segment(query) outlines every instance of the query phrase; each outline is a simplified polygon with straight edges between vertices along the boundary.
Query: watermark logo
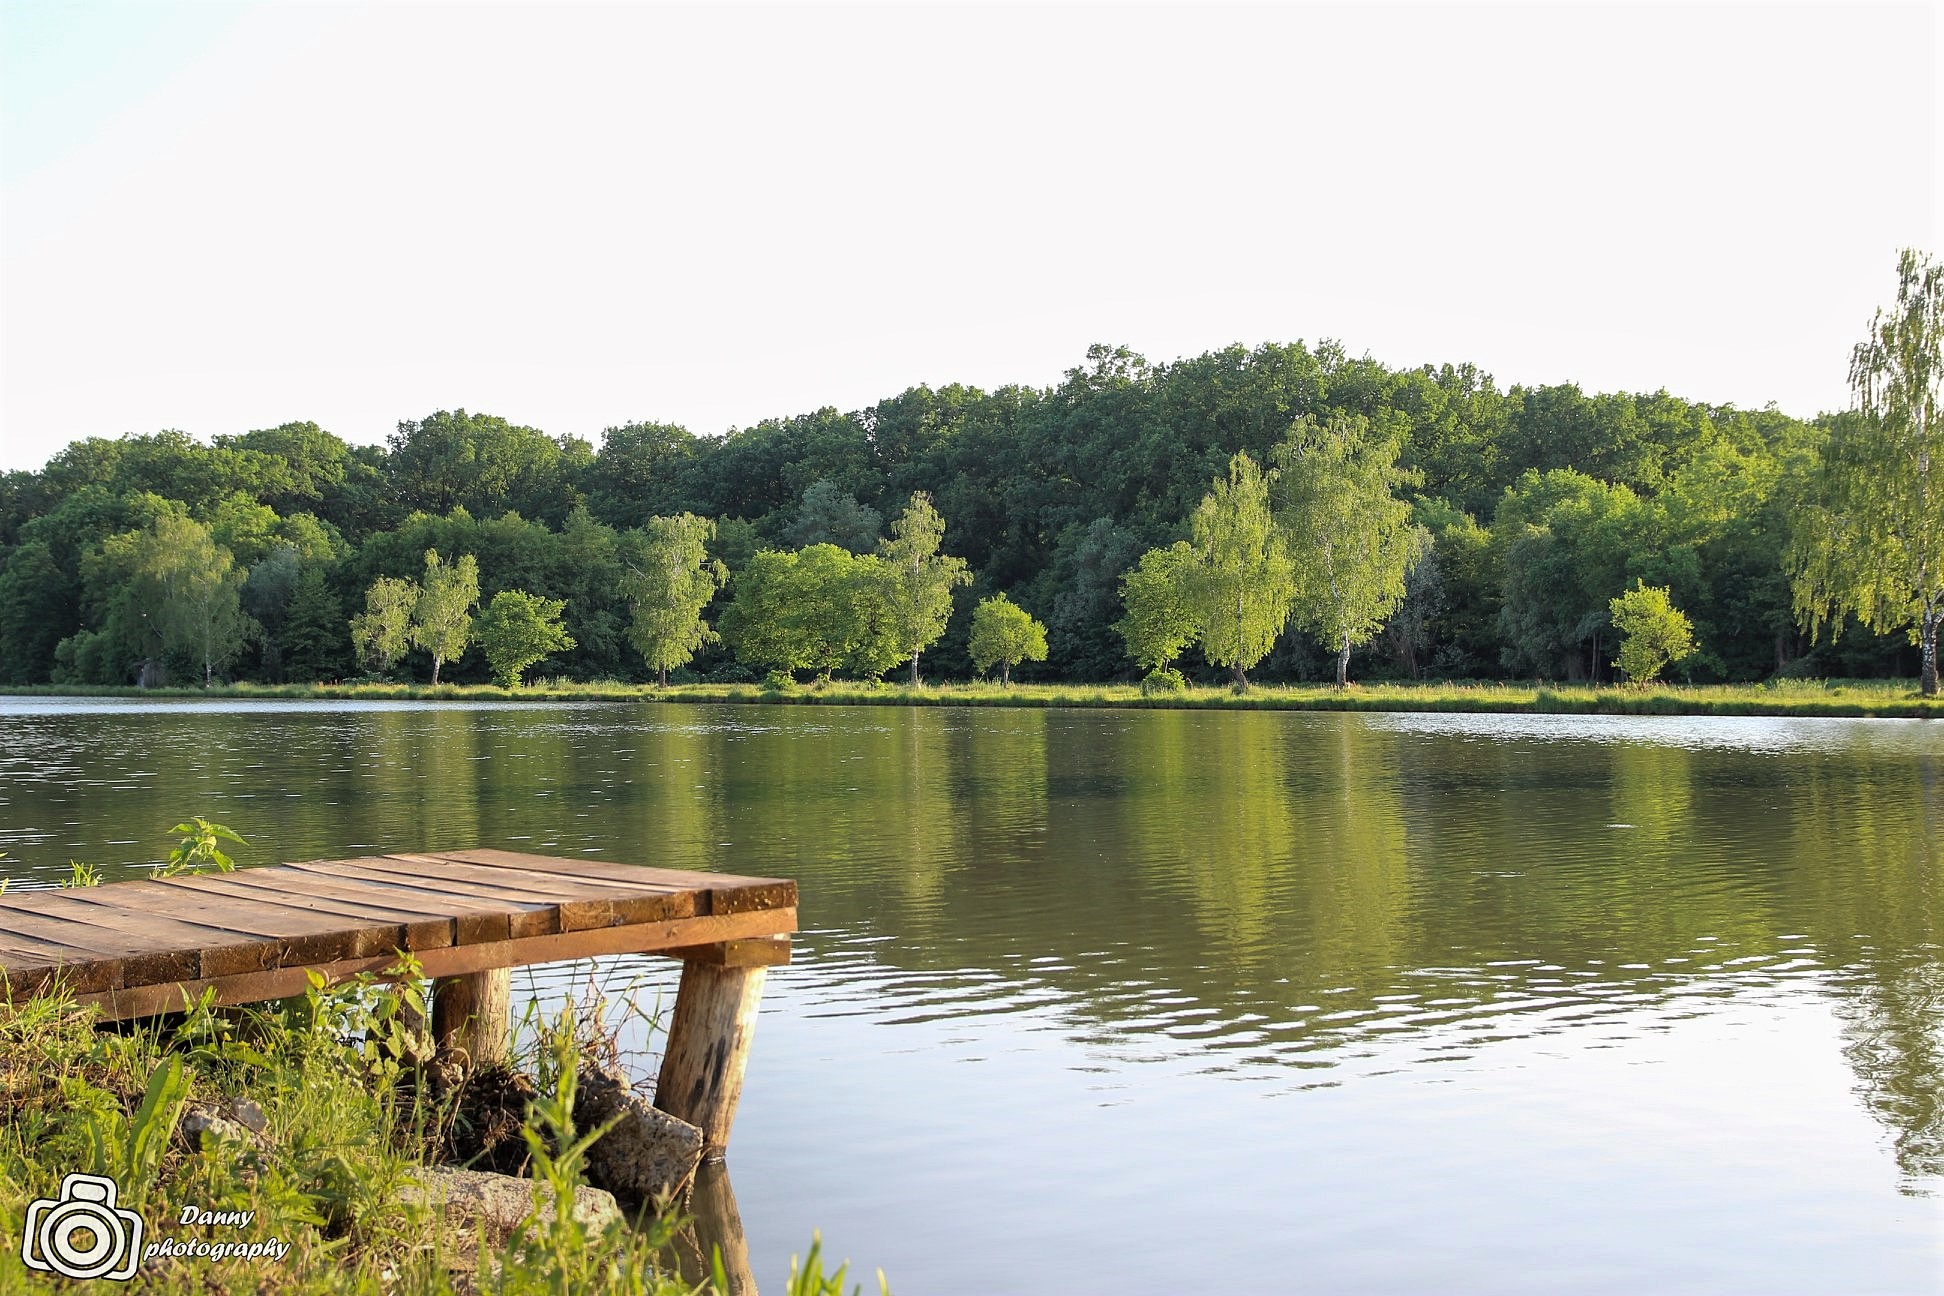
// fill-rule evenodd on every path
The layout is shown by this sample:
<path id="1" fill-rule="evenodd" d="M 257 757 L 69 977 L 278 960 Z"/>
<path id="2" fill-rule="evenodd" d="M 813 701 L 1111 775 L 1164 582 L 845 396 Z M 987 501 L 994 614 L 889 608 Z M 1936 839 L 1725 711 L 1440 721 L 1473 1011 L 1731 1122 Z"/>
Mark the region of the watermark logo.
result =
<path id="1" fill-rule="evenodd" d="M 28 1267 L 76 1279 L 128 1280 L 134 1275 L 142 1250 L 144 1223 L 138 1214 L 117 1208 L 118 1187 L 111 1178 L 74 1172 L 64 1177 L 58 1199 L 36 1199 L 27 1209 L 21 1256 Z"/>

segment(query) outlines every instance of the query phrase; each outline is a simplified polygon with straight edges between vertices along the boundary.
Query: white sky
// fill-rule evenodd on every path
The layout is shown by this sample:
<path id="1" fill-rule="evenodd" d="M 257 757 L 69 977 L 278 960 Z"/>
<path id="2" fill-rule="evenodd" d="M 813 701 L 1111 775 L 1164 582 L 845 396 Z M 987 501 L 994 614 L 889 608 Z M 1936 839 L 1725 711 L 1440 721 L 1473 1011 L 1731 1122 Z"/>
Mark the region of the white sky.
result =
<path id="1" fill-rule="evenodd" d="M 1050 384 L 1101 340 L 1165 361 L 1227 344 L 1334 337 L 1391 365 L 1473 360 L 1506 383 L 1562 381 L 1813 413 L 1845 404 L 1844 364 L 1873 307 L 1892 298 L 1894 249 L 1912 244 L 1940 253 L 1939 16 L 1931 6 L 1595 6 L 885 7 L 403 4 L 88 4 L 0 0 L 0 468 L 35 467 L 70 438 L 179 427 L 204 437 L 308 417 L 353 441 L 378 441 L 401 419 L 459 406 L 595 440 L 607 424 L 657 418 L 707 433 L 828 404 L 852 410 L 917 383 Z"/>

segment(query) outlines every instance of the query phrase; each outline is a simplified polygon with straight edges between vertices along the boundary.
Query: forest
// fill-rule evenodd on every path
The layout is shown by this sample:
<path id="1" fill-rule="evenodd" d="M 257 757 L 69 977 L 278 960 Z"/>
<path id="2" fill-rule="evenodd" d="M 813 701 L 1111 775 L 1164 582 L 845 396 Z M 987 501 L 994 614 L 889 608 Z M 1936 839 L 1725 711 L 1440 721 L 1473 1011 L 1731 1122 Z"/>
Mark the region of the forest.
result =
<path id="1" fill-rule="evenodd" d="M 1255 680 L 1325 680 L 1342 667 L 1361 678 L 1614 680 L 1616 599 L 1651 586 L 1692 624 L 1692 648 L 1672 671 L 1695 683 L 1789 676 L 1916 676 L 1914 636 L 1838 599 L 1812 637 L 1797 610 L 1801 519 L 1815 516 L 1824 446 L 1854 413 L 1799 418 L 1654 394 L 1590 394 L 1571 384 L 1503 388 L 1470 364 L 1396 369 L 1328 342 L 1229 348 L 1165 364 L 1102 345 L 1050 387 L 917 386 L 861 410 L 820 409 L 710 436 L 654 421 L 615 424 L 593 443 L 457 408 L 402 421 L 383 445 L 352 445 L 311 421 L 197 439 L 176 430 L 74 441 L 43 466 L 0 477 L 0 682 L 25 685 L 412 678 L 748 681 L 777 669 L 875 678 L 897 664 L 945 680 L 985 670 L 1027 680 L 1132 680 L 1172 658 L 1138 661 L 1142 582 L 1201 536 L 1202 515 L 1241 466 L 1283 486 L 1276 508 L 1297 508 L 1294 468 L 1333 437 L 1379 451 L 1338 465 L 1376 485 L 1401 575 L 1355 639 L 1299 613 L 1250 626 Z M 1210 682 L 1242 675 L 1211 631 L 1173 644 L 1185 675 Z M 812 594 L 841 624 L 813 648 Z M 1334 509 L 1350 533 L 1376 525 L 1356 510 Z M 1309 544 L 1298 534 L 1288 547 L 1298 581 Z M 1309 509 L 1332 512 L 1312 473 Z"/>

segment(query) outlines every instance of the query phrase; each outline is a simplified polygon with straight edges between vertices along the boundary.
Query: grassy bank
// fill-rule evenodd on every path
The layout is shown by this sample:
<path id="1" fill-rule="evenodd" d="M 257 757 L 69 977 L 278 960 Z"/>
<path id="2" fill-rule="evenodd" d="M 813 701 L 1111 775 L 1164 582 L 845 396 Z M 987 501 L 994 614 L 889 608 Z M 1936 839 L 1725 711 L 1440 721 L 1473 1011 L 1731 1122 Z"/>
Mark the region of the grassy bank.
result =
<path id="1" fill-rule="evenodd" d="M 0 1005 L 0 1293 L 46 1290 L 55 1284 L 80 1290 L 192 1293 L 357 1294 L 538 1296 L 543 1293 L 631 1296 L 711 1296 L 716 1284 L 684 1281 L 670 1261 L 671 1221 L 588 1220 L 552 1210 L 504 1241 L 467 1240 L 414 1185 L 421 1166 L 439 1161 L 455 1116 L 452 1088 L 424 1064 L 423 1038 L 405 1026 L 421 1007 L 414 990 L 354 983 L 248 1009 L 196 1009 L 170 1024 L 112 1029 L 60 994 Z M 31 1203 L 60 1199 L 66 1175 L 105 1175 L 119 1187 L 114 1206 L 144 1221 L 133 1281 L 67 1282 L 29 1267 L 21 1251 Z M 584 1151 L 571 1122 L 572 1082 L 585 1041 L 565 1013 L 541 1038 L 533 1068 L 542 1085 L 519 1132 L 528 1145 L 535 1206 L 574 1197 Z M 793 1296 L 837 1296 L 851 1287 L 824 1273 L 815 1248 L 781 1289 Z M 260 1106 L 255 1132 L 235 1124 L 189 1136 L 197 1110 L 234 1111 L 239 1098 Z M 45 1259 L 46 1229 L 37 1229 L 29 1251 Z"/>
<path id="2" fill-rule="evenodd" d="M 249 684 L 202 688 L 140 690 L 130 687 L 68 686 L 12 687 L 0 691 L 15 696 L 278 699 L 599 701 L 604 700 L 709 703 L 972 706 L 1576 714 L 1944 718 L 1944 699 L 1924 700 L 1909 680 L 1787 680 L 1745 685 L 1658 685 L 1643 689 L 1540 683 L 1372 683 L 1341 690 L 1325 685 L 1260 685 L 1239 696 L 1226 688 L 1191 687 L 1182 692 L 1144 695 L 1137 685 L 949 683 L 919 687 L 839 681 L 776 690 L 753 684 L 678 684 L 664 688 L 615 682 L 552 680 L 510 690 L 488 685 L 358 683 L 278 686 Z"/>

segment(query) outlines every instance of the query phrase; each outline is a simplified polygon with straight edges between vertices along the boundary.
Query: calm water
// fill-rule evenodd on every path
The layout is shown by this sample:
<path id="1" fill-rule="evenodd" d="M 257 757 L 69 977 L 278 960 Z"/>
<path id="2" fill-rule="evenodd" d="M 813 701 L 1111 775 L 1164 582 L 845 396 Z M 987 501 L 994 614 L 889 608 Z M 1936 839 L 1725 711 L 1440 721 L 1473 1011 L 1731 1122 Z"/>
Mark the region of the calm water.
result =
<path id="1" fill-rule="evenodd" d="M 1939 1292 L 1944 1275 L 1944 727 L 1922 722 L 1383 716 L 638 706 L 139 704 L 0 699 L 0 843 L 16 881 L 56 879 L 71 856 L 134 869 L 163 851 L 160 828 L 200 811 L 252 838 L 246 861 L 475 844 L 798 877 L 805 896 L 798 962 L 773 974 L 729 1168 L 766 1291 L 818 1227 L 831 1251 L 887 1270 L 899 1295 L 1024 1292 Z M 534 989 L 630 984 L 661 969 L 648 961 L 545 974 Z"/>

